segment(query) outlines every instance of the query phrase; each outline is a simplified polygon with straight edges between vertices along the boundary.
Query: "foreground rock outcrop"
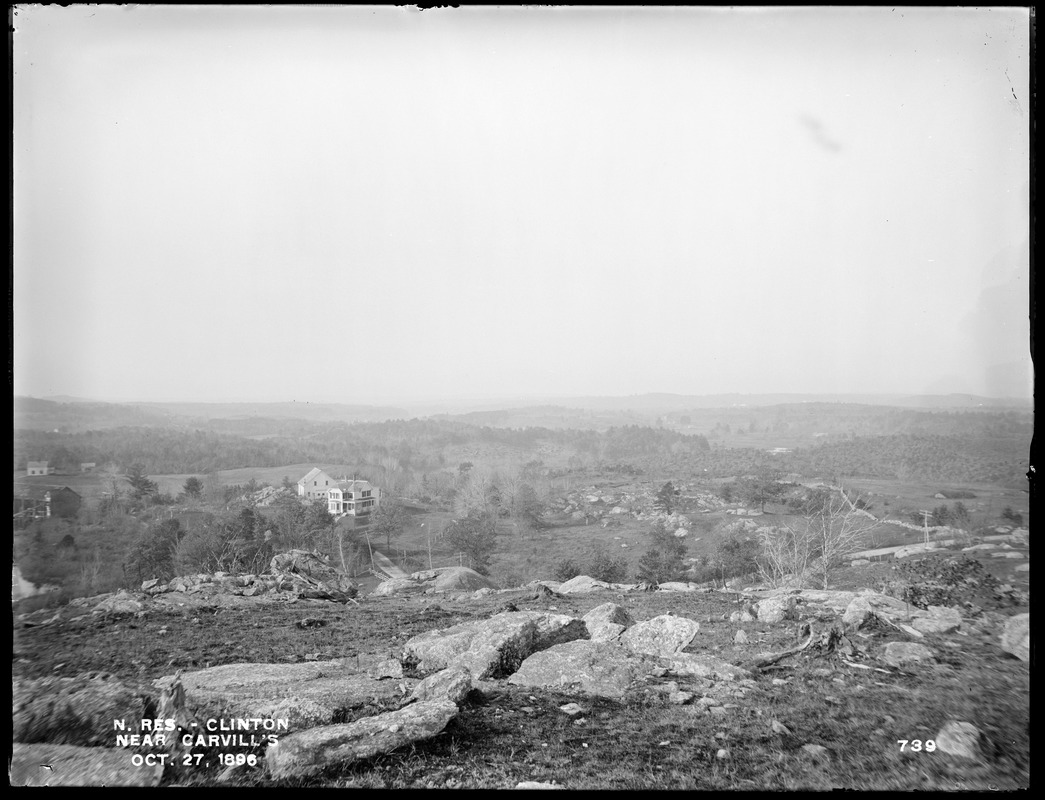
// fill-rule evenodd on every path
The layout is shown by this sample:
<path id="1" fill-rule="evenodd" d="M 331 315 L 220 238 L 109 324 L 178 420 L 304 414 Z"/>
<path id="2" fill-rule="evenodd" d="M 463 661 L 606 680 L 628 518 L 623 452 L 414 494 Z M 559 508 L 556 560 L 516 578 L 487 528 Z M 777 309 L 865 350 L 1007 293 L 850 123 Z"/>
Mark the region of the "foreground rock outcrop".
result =
<path id="1" fill-rule="evenodd" d="M 588 637 L 585 622 L 563 615 L 535 612 L 505 612 L 484 620 L 462 623 L 446 629 L 431 631 L 412 638 L 403 647 L 402 659 L 404 664 L 423 675 L 450 667 L 466 667 L 477 680 L 508 676 L 531 654 L 558 643 Z"/>
<path id="2" fill-rule="evenodd" d="M 413 703 L 401 709 L 358 720 L 348 724 L 321 726 L 280 738 L 278 742 L 267 749 L 266 758 L 269 771 L 274 778 L 306 777 L 318 774 L 330 766 L 346 766 L 356 761 L 394 750 L 410 743 L 431 738 L 441 732 L 458 713 L 458 706 L 449 699 L 435 699 Z"/>
<path id="3" fill-rule="evenodd" d="M 129 751 L 107 747 L 86 747 L 49 743 L 15 743 L 9 767 L 10 786 L 122 787 L 149 788 L 159 786 L 163 773 L 163 766 L 133 766 Z"/>
<path id="4" fill-rule="evenodd" d="M 92 672 L 69 678 L 51 677 L 29 680 L 13 678 L 13 740 L 22 743 L 42 742 L 86 746 L 108 746 L 113 744 L 113 720 L 125 720 L 132 731 L 141 720 L 155 715 L 152 693 L 146 688 L 130 684 L 108 673 Z"/>

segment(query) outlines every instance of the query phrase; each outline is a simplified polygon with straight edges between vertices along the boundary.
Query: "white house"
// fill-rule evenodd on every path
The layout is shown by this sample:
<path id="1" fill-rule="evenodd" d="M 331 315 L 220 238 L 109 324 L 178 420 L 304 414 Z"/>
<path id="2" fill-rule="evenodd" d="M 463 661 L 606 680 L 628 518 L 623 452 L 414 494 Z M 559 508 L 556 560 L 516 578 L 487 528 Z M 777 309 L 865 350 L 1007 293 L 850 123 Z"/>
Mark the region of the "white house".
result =
<path id="1" fill-rule="evenodd" d="M 371 485 L 368 481 L 355 479 L 342 479 L 336 481 L 336 485 L 331 487 L 328 494 L 328 511 L 336 516 L 344 514 L 356 516 L 367 515 L 377 508 L 379 500 L 379 490 Z"/>
<path id="2" fill-rule="evenodd" d="M 29 461 L 27 464 L 27 475 L 30 476 L 49 475 L 54 473 L 54 468 L 50 467 L 48 462 L 45 461 L 41 462 Z"/>
<path id="3" fill-rule="evenodd" d="M 297 483 L 298 496 L 310 501 L 327 499 L 329 491 L 337 482 L 321 469 L 313 468 L 302 478 Z"/>

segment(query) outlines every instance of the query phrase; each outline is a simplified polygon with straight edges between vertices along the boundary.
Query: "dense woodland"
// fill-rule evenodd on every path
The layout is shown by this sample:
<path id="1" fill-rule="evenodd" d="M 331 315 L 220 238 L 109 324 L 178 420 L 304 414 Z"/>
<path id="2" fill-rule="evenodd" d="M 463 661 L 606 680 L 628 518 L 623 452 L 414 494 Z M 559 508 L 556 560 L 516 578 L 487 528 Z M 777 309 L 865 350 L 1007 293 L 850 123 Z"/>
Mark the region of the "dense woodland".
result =
<path id="1" fill-rule="evenodd" d="M 556 471 L 624 465 L 641 472 L 670 470 L 703 473 L 710 477 L 726 477 L 746 473 L 768 462 L 781 472 L 812 476 L 844 476 L 1015 485 L 1025 482 L 1033 424 L 1008 413 L 996 414 L 946 415 L 952 432 L 829 437 L 783 454 L 770 454 L 760 447 L 723 446 L 706 436 L 634 424 L 605 430 L 481 427 L 451 420 L 417 419 L 370 423 L 324 425 L 299 421 L 282 422 L 293 429 L 258 439 L 215 430 L 150 426 L 116 427 L 73 433 L 33 430 L 15 430 L 13 451 L 15 472 L 21 472 L 29 460 L 49 462 L 60 471 L 76 471 L 82 461 L 108 465 L 121 472 L 138 463 L 150 474 L 204 474 L 221 470 L 312 462 L 356 465 L 362 471 L 394 462 L 396 469 L 418 473 L 454 470 L 467 457 L 456 458 L 451 454 L 500 452 L 520 464 L 537 458 Z"/>

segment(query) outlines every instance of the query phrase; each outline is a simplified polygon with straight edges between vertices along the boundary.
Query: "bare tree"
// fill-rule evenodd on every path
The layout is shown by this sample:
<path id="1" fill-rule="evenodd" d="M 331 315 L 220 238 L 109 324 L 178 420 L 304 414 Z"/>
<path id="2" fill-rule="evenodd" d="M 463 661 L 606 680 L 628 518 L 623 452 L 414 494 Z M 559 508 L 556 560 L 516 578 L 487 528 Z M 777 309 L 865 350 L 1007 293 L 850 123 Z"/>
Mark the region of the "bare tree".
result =
<path id="1" fill-rule="evenodd" d="M 810 509 L 802 522 L 795 526 L 789 525 L 762 529 L 759 535 L 761 554 L 759 565 L 762 578 L 773 585 L 779 585 L 789 578 L 802 585 L 814 578 L 827 590 L 830 573 L 848 558 L 880 524 L 870 513 L 858 507 L 858 503 L 842 488 L 823 495 L 821 503 Z"/>

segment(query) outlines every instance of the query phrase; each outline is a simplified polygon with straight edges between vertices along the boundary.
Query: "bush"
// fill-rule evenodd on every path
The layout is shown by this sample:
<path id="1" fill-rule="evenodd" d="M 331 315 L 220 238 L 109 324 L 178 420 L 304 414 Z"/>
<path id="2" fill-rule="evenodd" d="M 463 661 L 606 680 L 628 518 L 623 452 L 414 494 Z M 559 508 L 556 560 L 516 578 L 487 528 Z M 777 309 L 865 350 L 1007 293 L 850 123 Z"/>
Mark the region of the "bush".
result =
<path id="1" fill-rule="evenodd" d="M 596 548 L 592 553 L 589 559 L 586 574 L 597 580 L 613 583 L 622 583 L 627 577 L 627 561 L 623 558 L 613 559 L 604 548 Z"/>
<path id="2" fill-rule="evenodd" d="M 559 562 L 555 568 L 554 575 L 555 580 L 561 582 L 565 582 L 582 574 L 582 568 L 577 562 L 570 558 L 567 558 Z"/>

